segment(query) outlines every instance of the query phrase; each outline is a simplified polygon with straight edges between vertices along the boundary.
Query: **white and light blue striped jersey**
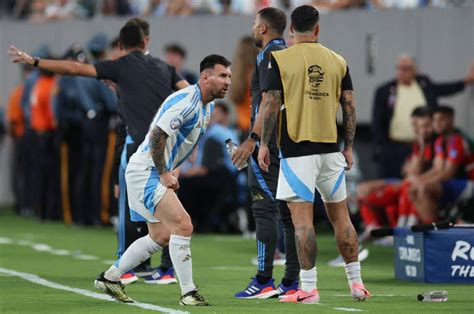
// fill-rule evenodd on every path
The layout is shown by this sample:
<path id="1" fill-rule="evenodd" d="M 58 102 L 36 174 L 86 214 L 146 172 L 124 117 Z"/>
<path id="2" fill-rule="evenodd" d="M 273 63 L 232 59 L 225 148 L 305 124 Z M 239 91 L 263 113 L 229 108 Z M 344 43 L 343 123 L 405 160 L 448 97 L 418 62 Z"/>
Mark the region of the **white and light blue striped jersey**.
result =
<path id="1" fill-rule="evenodd" d="M 160 127 L 169 136 L 166 142 L 165 155 L 165 159 L 168 170 L 172 170 L 178 167 L 192 152 L 200 137 L 205 131 L 208 125 L 214 106 L 213 102 L 204 105 L 202 101 L 202 96 L 199 87 L 195 84 L 174 93 L 167 98 L 162 105 L 155 116 L 150 126 L 149 131 L 144 140 L 140 146 L 130 159 L 129 163 L 131 166 L 136 165 L 151 167 L 155 167 L 154 163 L 150 154 L 149 141 L 151 130 L 156 126 Z"/>

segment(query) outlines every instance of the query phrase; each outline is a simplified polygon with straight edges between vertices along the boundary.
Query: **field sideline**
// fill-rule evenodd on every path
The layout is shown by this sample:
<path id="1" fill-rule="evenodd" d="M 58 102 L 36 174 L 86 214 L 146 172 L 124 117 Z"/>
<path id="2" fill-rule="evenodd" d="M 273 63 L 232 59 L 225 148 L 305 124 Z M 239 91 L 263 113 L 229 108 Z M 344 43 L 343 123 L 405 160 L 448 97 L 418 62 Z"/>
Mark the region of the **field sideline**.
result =
<path id="1" fill-rule="evenodd" d="M 351 300 L 343 269 L 327 267 L 326 262 L 337 255 L 332 235 L 327 233 L 318 236 L 319 255 L 318 260 L 318 286 L 321 296 L 321 305 L 306 305 L 278 304 L 277 299 L 263 300 L 236 300 L 233 294 L 246 286 L 256 269 L 249 262 L 255 254 L 255 245 L 253 241 L 236 236 L 218 235 L 198 235 L 193 238 L 192 246 L 195 281 L 213 306 L 209 308 L 198 308 L 182 307 L 178 305 L 178 286 L 147 285 L 141 282 L 126 287 L 129 295 L 144 306 L 139 307 L 111 302 L 93 288 L 93 280 L 114 258 L 116 243 L 115 235 L 110 228 L 101 229 L 69 227 L 59 223 L 40 223 L 36 220 L 20 218 L 5 210 L 0 210 L 0 313 L 142 313 L 182 311 L 193 313 L 338 313 L 350 311 L 378 313 L 474 313 L 474 287 L 466 285 L 429 285 L 401 282 L 393 279 L 392 248 L 370 247 L 370 258 L 362 264 L 363 277 L 367 287 L 374 296 L 367 302 L 356 302 Z M 420 291 L 446 289 L 450 295 L 447 303 L 432 303 L 418 302 L 415 297 Z M 283 267 L 275 267 L 276 281 L 281 279 Z M 158 264 L 159 256 L 154 256 L 154 264 Z"/>

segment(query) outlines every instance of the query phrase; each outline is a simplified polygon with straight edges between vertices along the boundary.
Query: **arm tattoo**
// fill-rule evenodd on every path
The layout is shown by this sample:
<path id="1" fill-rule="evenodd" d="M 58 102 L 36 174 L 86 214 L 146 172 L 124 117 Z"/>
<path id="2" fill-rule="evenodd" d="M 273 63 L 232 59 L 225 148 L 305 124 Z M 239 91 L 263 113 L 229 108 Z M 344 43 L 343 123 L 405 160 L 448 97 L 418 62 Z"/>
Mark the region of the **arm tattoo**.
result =
<path id="1" fill-rule="evenodd" d="M 166 165 L 164 154 L 166 145 L 166 141 L 169 135 L 157 126 L 152 129 L 149 140 L 150 142 L 150 152 L 156 168 L 159 174 L 162 174 L 168 172 Z"/>
<path id="2" fill-rule="evenodd" d="M 353 146 L 355 134 L 356 126 L 356 120 L 355 105 L 353 99 L 353 91 L 343 91 L 341 97 L 341 102 L 343 117 L 344 138 L 345 144 L 345 148 L 350 148 Z"/>
<path id="3" fill-rule="evenodd" d="M 263 113 L 262 136 L 261 134 L 262 143 L 267 144 L 269 143 L 274 127 L 275 127 L 279 112 L 282 101 L 281 98 L 282 92 L 279 90 L 271 90 L 267 92 L 267 95 L 264 103 Z"/>

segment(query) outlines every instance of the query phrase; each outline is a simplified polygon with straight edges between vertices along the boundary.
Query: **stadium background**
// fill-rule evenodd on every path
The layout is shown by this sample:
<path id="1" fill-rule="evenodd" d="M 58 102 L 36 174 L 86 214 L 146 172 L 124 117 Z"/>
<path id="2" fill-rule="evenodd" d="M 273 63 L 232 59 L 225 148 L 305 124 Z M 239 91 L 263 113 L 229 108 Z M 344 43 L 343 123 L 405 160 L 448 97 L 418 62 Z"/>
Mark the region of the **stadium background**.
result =
<path id="1" fill-rule="evenodd" d="M 410 10 L 394 10 L 375 12 L 359 10 L 337 12 L 321 15 L 321 43 L 343 54 L 350 65 L 356 93 L 358 121 L 360 127 L 369 126 L 370 122 L 374 90 L 378 85 L 394 76 L 396 59 L 402 53 L 410 53 L 417 59 L 418 73 L 426 73 L 438 82 L 460 79 L 464 77 L 467 71 L 467 66 L 472 62 L 474 51 L 474 6 L 459 8 L 429 8 Z M 188 51 L 186 67 L 196 72 L 200 59 L 209 53 L 220 53 L 232 59 L 238 40 L 243 36 L 249 35 L 253 24 L 254 16 L 206 16 L 168 17 L 147 17 L 150 23 L 152 39 L 150 45 L 150 52 L 162 58 L 164 45 L 171 42 L 177 42 L 183 45 Z M 34 51 L 40 44 L 47 43 L 55 53 L 62 53 L 74 42 L 85 44 L 90 37 L 99 31 L 103 31 L 111 38 L 115 37 L 119 28 L 128 18 L 108 18 L 83 21 L 54 22 L 45 24 L 33 24 L 5 19 L 0 20 L 0 51 L 5 52 L 11 43 L 27 51 Z M 474 91 L 468 88 L 466 91 L 445 101 L 455 107 L 457 112 L 457 124 L 470 133 L 474 133 L 474 126 L 471 122 L 474 118 L 474 108 L 467 103 Z M 19 80 L 18 67 L 8 62 L 7 54 L 2 53 L 0 65 L 0 106 L 5 106 L 10 91 Z M 8 204 L 12 202 L 12 195 L 8 183 L 10 146 L 8 142 L 3 143 L 0 153 L 0 204 Z M 362 160 L 370 161 L 370 146 L 363 145 L 358 148 Z M 364 132 L 362 128 L 362 133 L 357 142 L 364 145 Z M 373 170 L 368 166 L 364 171 L 370 175 Z"/>

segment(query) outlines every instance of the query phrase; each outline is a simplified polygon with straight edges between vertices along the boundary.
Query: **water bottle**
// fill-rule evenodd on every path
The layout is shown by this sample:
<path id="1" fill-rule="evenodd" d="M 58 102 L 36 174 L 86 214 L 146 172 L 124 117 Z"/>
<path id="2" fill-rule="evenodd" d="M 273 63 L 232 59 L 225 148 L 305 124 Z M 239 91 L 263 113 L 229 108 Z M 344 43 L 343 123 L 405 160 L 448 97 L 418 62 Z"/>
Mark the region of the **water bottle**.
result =
<path id="1" fill-rule="evenodd" d="M 230 156 L 232 156 L 233 152 L 238 149 L 238 145 L 237 145 L 234 143 L 232 141 L 229 137 L 225 142 L 226 144 L 226 148 L 229 155 Z M 239 171 L 247 167 L 248 163 L 247 160 L 242 167 L 237 167 L 237 168 Z"/>
<path id="2" fill-rule="evenodd" d="M 428 291 L 418 295 L 418 299 L 419 301 L 432 302 L 444 302 L 448 300 L 448 292 L 445 290 L 442 290 L 438 291 Z"/>

